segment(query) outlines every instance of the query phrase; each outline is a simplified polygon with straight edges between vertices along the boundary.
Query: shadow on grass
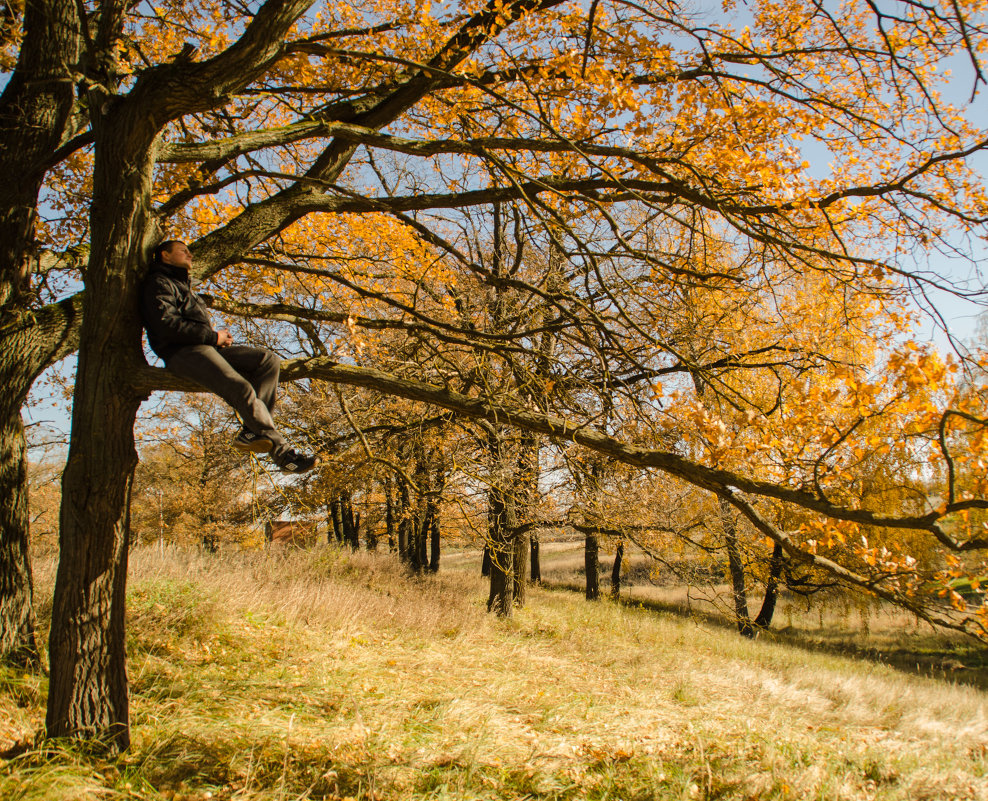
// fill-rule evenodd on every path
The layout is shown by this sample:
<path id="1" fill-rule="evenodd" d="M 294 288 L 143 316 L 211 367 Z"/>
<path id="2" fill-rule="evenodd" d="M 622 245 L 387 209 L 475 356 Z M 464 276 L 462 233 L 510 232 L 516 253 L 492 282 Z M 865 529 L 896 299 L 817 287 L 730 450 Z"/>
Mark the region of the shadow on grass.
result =
<path id="1" fill-rule="evenodd" d="M 882 664 L 901 672 L 956 684 L 965 685 L 988 691 L 988 648 L 973 641 L 959 638 L 946 642 L 941 638 L 913 636 L 914 644 L 864 644 L 848 639 L 848 635 L 837 632 L 827 637 L 792 625 L 782 629 L 770 629 L 761 631 L 758 636 L 767 640 L 810 651 L 847 657 L 876 664 Z M 641 598 L 607 596 L 624 606 L 668 614 L 737 632 L 736 620 L 726 615 L 686 608 L 680 604 Z M 584 587 L 580 582 L 544 580 L 541 584 L 544 589 L 584 593 Z"/>

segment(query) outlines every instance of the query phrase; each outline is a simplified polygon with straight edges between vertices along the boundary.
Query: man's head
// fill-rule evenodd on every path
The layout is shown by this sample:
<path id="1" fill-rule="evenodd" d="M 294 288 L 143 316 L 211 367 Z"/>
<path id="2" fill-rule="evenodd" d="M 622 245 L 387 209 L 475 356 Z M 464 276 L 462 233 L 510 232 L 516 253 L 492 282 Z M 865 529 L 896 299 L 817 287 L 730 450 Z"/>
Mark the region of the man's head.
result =
<path id="1" fill-rule="evenodd" d="M 165 240 L 156 247 L 153 252 L 153 260 L 156 262 L 190 269 L 192 264 L 192 254 L 185 242 L 178 240 Z"/>

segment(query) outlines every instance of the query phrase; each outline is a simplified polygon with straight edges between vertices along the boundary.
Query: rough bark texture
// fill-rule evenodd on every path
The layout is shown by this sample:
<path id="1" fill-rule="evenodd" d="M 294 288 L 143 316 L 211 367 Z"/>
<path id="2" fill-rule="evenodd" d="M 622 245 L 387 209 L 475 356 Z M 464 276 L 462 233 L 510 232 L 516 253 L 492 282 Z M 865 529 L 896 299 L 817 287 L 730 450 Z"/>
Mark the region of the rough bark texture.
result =
<path id="1" fill-rule="evenodd" d="M 511 533 L 514 528 L 514 515 L 505 493 L 493 487 L 488 491 L 489 515 L 489 546 L 491 559 L 490 582 L 490 589 L 488 601 L 488 611 L 492 611 L 503 618 L 512 616 L 513 601 L 514 550 Z"/>
<path id="2" fill-rule="evenodd" d="M 0 97 L 0 242 L 0 400 L 0 650 L 0 659 L 27 666 L 39 665 L 35 638 L 32 583 L 28 550 L 29 520 L 27 509 L 27 461 L 20 410 L 33 381 L 50 364 L 67 353 L 64 344 L 75 345 L 76 323 L 72 302 L 30 312 L 30 275 L 38 265 L 35 230 L 38 195 L 49 159 L 65 134 L 74 102 L 74 83 L 70 72 L 77 61 L 80 35 L 76 4 L 46 0 L 34 0 L 24 5 L 24 38 L 15 70 Z"/>
<path id="3" fill-rule="evenodd" d="M 5 425 L 0 423 L 0 553 L 0 658 L 12 664 L 27 667 L 39 667 L 40 661 L 35 634 L 32 579 L 28 557 L 28 479 L 23 426 L 19 415 Z"/>
<path id="4" fill-rule="evenodd" d="M 140 106 L 106 101 L 94 91 L 89 102 L 102 111 L 91 120 L 96 137 L 90 255 L 73 406 L 71 444 L 63 479 L 60 521 L 60 553 L 49 642 L 51 673 L 46 724 L 49 736 L 87 737 L 103 741 L 112 752 L 129 746 L 128 691 L 125 665 L 124 608 L 127 563 L 129 491 L 137 457 L 133 432 L 136 415 L 144 396 L 133 389 L 129 379 L 143 360 L 141 353 L 141 325 L 137 311 L 138 271 L 157 234 L 150 215 L 150 179 L 154 162 L 153 144 L 158 126 Z"/>
<path id="5" fill-rule="evenodd" d="M 76 348 L 81 317 L 81 299 L 77 297 L 45 308 L 28 318 L 17 318 L 0 327 L 0 385 L 5 389 L 0 395 L 0 659 L 28 665 L 36 664 L 37 649 L 33 624 L 33 597 L 29 556 L 28 467 L 20 410 L 35 379 L 45 368 L 72 352 Z"/>
<path id="6" fill-rule="evenodd" d="M 57 0 L 29 0 L 24 7 L 24 38 L 15 70 L 0 97 L 0 192 L 0 310 L 8 312 L 17 308 L 29 284 L 38 194 L 50 159 L 65 133 L 74 102 L 74 84 L 72 70 L 78 59 L 80 29 L 76 4 Z"/>

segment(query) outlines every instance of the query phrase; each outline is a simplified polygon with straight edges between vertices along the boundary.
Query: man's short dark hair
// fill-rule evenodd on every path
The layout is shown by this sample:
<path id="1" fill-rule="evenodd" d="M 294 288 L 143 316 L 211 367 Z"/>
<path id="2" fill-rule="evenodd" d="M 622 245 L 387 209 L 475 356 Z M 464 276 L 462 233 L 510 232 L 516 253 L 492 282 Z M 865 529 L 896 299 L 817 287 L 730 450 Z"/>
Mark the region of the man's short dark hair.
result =
<path id="1" fill-rule="evenodd" d="M 152 256 L 152 262 L 157 263 L 162 263 L 162 254 L 166 252 L 170 252 L 174 245 L 182 243 L 184 244 L 184 240 L 173 239 L 165 240 L 160 243 L 154 248 Z"/>

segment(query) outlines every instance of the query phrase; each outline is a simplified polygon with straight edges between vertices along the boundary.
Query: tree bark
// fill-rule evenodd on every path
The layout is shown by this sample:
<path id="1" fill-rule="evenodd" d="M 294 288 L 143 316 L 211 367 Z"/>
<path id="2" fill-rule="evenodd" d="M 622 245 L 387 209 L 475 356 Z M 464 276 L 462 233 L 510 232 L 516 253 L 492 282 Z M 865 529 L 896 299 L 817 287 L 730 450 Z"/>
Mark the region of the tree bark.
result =
<path id="1" fill-rule="evenodd" d="M 721 517 L 724 530 L 728 564 L 732 585 L 732 595 L 738 630 L 741 635 L 748 638 L 754 638 L 755 630 L 751 622 L 748 607 L 745 576 L 737 529 L 730 506 L 724 499 L 719 499 Z"/>
<path id="2" fill-rule="evenodd" d="M 621 589 L 621 570 L 624 552 L 624 541 L 619 541 L 616 547 L 615 556 L 611 572 L 611 595 L 615 598 L 619 598 Z"/>
<path id="3" fill-rule="evenodd" d="M 353 550 L 359 549 L 359 513 L 355 516 L 353 508 L 351 495 L 348 492 L 340 495 L 338 500 L 342 522 L 342 540 L 346 544 Z"/>
<path id="4" fill-rule="evenodd" d="M 428 540 L 432 494 L 431 473 L 422 442 L 417 440 L 413 449 L 415 483 L 418 487 L 412 523 L 410 528 L 409 559 L 412 570 L 419 574 L 428 568 Z"/>
<path id="5" fill-rule="evenodd" d="M 766 590 L 762 605 L 754 623 L 757 628 L 768 629 L 774 616 L 778 595 L 779 580 L 784 566 L 785 556 L 782 547 L 779 543 L 775 543 L 770 563 L 769 576 L 766 585 Z"/>
<path id="6" fill-rule="evenodd" d="M 337 544 L 341 544 L 344 540 L 343 523 L 341 504 L 339 496 L 335 496 L 330 504 L 330 508 L 333 534 Z"/>
<path id="7" fill-rule="evenodd" d="M 99 80 L 90 83 L 86 99 L 92 128 L 94 160 L 89 223 L 91 250 L 85 277 L 85 293 L 73 407 L 70 451 L 63 477 L 60 522 L 60 551 L 49 643 L 51 669 L 46 723 L 49 736 L 93 737 L 115 752 L 129 745 L 128 699 L 125 662 L 124 615 L 131 482 L 137 459 L 133 431 L 137 411 L 144 397 L 133 382 L 144 365 L 137 305 L 140 270 L 160 234 L 151 204 L 151 186 L 158 134 L 171 119 L 213 107 L 243 87 L 279 57 L 282 38 L 312 0 L 267 0 L 256 12 L 238 41 L 221 53 L 198 64 L 177 60 L 143 72 L 125 94 L 116 94 L 114 63 L 124 21 L 123 10 L 104 8 L 91 59 Z M 79 8 L 83 5 L 60 1 L 58 8 Z"/>
<path id="8" fill-rule="evenodd" d="M 585 576 L 586 580 L 585 591 L 586 600 L 598 600 L 600 596 L 599 579 L 599 545 L 597 535 L 589 532 L 585 536 Z"/>
<path id="9" fill-rule="evenodd" d="M 528 566 L 530 550 L 530 538 L 527 532 L 520 532 L 516 531 L 513 536 L 513 546 L 514 550 L 513 561 L 513 584 L 514 604 L 518 607 L 524 607 L 526 603 L 526 588 L 528 581 Z"/>
<path id="10" fill-rule="evenodd" d="M 137 304 L 138 270 L 158 233 L 150 215 L 154 141 L 158 126 L 141 107 L 109 101 L 100 90 L 91 92 L 90 105 L 102 110 L 92 118 L 96 140 L 92 203 L 90 220 L 92 249 L 88 268 L 73 407 L 70 451 L 63 477 L 60 522 L 60 553 L 49 642 L 51 669 L 46 723 L 48 735 L 95 738 L 113 752 L 129 746 L 128 694 L 125 664 L 124 614 L 128 539 L 129 492 L 137 457 L 133 433 L 136 415 L 144 396 L 133 389 L 130 380 L 143 360 Z"/>
<path id="11" fill-rule="evenodd" d="M 395 502 L 394 480 L 389 474 L 385 479 L 384 484 L 386 529 L 389 551 L 393 552 L 397 551 Z"/>
<path id="12" fill-rule="evenodd" d="M 516 516 L 520 520 L 534 521 L 537 514 L 539 463 L 538 455 L 539 437 L 526 433 L 520 437 L 519 449 L 514 486 L 514 495 L 518 512 Z M 528 581 L 528 571 L 530 552 L 530 534 L 527 528 L 514 531 L 514 575 L 513 580 L 514 602 L 517 607 L 524 607 L 526 600 L 526 588 Z"/>
<path id="13" fill-rule="evenodd" d="M 492 611 L 501 617 L 511 617 L 513 609 L 513 598 L 514 550 L 511 533 L 513 528 L 514 517 L 506 495 L 499 488 L 491 487 L 488 492 L 489 512 L 489 531 L 488 535 L 491 560 L 490 587 L 488 602 L 488 611 Z"/>
<path id="14" fill-rule="evenodd" d="M 8 315 L 20 311 L 29 282 L 39 192 L 52 155 L 59 145 L 69 123 L 75 97 L 73 71 L 78 64 L 81 33 L 77 4 L 58 0 L 33 0 L 24 4 L 24 35 L 15 69 L 0 96 L 0 193 L 0 321 Z"/>
<path id="15" fill-rule="evenodd" d="M 430 518 L 430 538 L 429 571 L 435 573 L 439 571 L 441 550 L 440 523 L 438 508 L 433 506 Z"/>
<path id="16" fill-rule="evenodd" d="M 11 424 L 0 425 L 0 534 L 0 635 L 0 659 L 14 665 L 35 668 L 40 667 L 40 659 L 36 640 L 32 577 L 28 555 L 29 512 L 28 507 L 28 479 L 24 431 L 20 415 L 16 415 Z"/>
<path id="17" fill-rule="evenodd" d="M 81 318 L 81 295 L 41 309 L 28 320 L 23 318 L 0 326 L 0 385 L 5 389 L 0 395 L 0 661 L 7 659 L 29 667 L 34 661 L 29 654 L 38 653 L 33 630 L 33 597 L 29 551 L 28 466 L 20 410 L 35 379 L 47 367 L 76 349 Z"/>
<path id="18" fill-rule="evenodd" d="M 368 551 L 377 551 L 379 544 L 379 535 L 376 526 L 368 526 L 365 535 L 365 546 Z M 359 526 L 359 514 L 358 516 L 358 528 Z"/>
<path id="19" fill-rule="evenodd" d="M 410 550 L 411 557 L 410 561 L 413 572 L 422 573 L 427 567 L 428 562 L 427 551 L 427 542 L 429 523 L 429 514 L 427 506 L 420 497 L 419 505 L 412 529 L 412 544 Z"/>
<path id="20" fill-rule="evenodd" d="M 403 561 L 409 561 L 410 539 L 410 534 L 413 524 L 409 487 L 407 482 L 402 476 L 399 480 L 399 488 L 400 494 L 399 507 L 400 511 L 398 525 L 398 550 L 399 558 Z"/>
<path id="21" fill-rule="evenodd" d="M 530 554 L 531 558 L 530 581 L 534 584 L 541 584 L 540 546 L 540 541 L 537 534 L 532 534 L 530 541 Z"/>
<path id="22" fill-rule="evenodd" d="M 84 324 L 72 425 L 72 446 L 63 476 L 60 527 L 60 553 L 49 642 L 51 673 L 46 725 L 49 737 L 83 737 L 101 740 L 113 752 L 129 746 L 128 694 L 125 664 L 124 615 L 129 526 L 127 512 L 132 475 L 138 459 L 133 438 L 134 421 L 142 398 L 126 391 L 126 370 L 113 370 L 105 355 L 115 345 Z M 99 308 L 86 311 L 95 322 L 105 320 L 108 330 L 115 328 Z"/>
<path id="23" fill-rule="evenodd" d="M 58 321 L 66 310 L 73 311 L 73 302 L 30 310 L 30 275 L 37 262 L 35 231 L 39 193 L 50 158 L 67 131 L 74 102 L 73 70 L 77 63 L 81 33 L 76 4 L 55 0 L 35 0 L 24 5 L 24 32 L 16 66 L 0 96 L 0 245 L 0 386 L 4 387 L 0 401 L 0 660 L 31 667 L 40 666 L 34 627 L 33 592 L 29 555 L 28 466 L 20 411 L 32 383 L 45 368 L 75 347 L 78 329 L 74 313 L 61 337 L 71 348 L 60 346 Z"/>

